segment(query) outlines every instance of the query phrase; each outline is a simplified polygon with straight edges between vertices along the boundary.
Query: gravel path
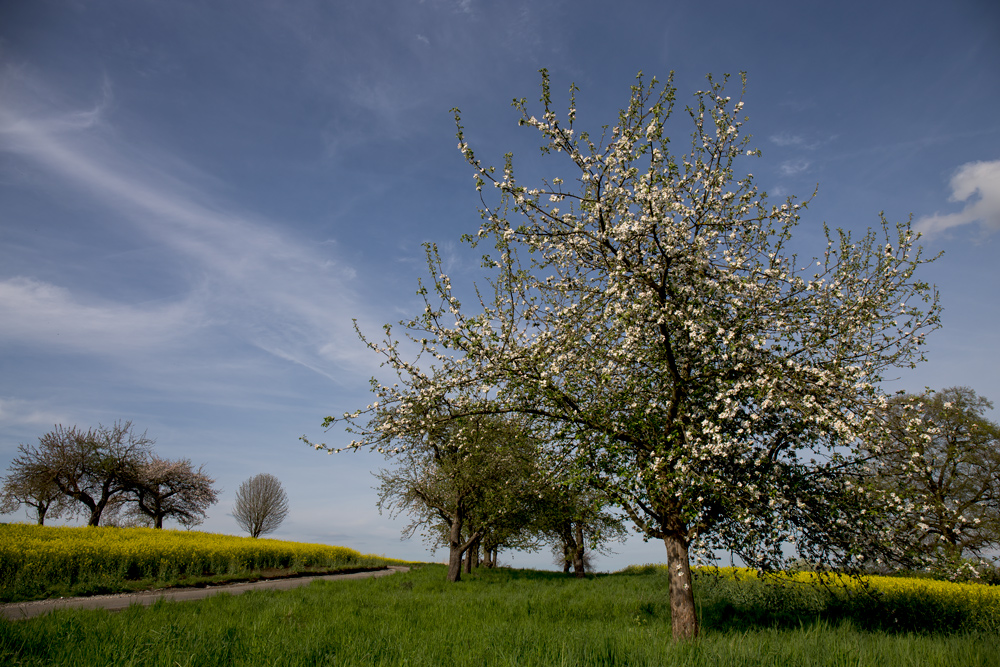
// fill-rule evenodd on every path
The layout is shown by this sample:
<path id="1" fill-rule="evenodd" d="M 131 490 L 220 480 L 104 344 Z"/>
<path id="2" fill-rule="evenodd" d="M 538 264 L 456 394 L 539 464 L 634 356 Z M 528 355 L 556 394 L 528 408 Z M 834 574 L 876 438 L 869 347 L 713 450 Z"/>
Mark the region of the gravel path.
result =
<path id="1" fill-rule="evenodd" d="M 386 569 L 373 571 L 268 580 L 235 584 L 194 588 L 166 589 L 146 592 L 73 598 L 64 598 L 6 604 L 0 605 L 0 615 L 7 620 L 19 620 L 39 616 L 57 609 L 67 608 L 90 609 L 107 609 L 111 611 L 119 611 L 133 605 L 149 606 L 161 599 L 182 601 L 202 599 L 215 594 L 226 593 L 237 595 L 250 590 L 286 590 L 306 585 L 316 580 L 358 579 L 383 576 L 395 573 L 409 571 L 407 566 L 393 566 Z"/>

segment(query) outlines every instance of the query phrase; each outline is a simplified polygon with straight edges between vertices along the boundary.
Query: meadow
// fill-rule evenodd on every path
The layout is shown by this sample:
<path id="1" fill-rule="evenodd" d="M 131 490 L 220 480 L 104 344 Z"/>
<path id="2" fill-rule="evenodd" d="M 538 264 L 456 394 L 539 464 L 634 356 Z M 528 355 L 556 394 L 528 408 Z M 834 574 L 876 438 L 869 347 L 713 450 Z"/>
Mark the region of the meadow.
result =
<path id="1" fill-rule="evenodd" d="M 1000 665 L 1000 589 L 977 584 L 971 588 L 924 580 L 873 580 L 864 585 L 824 586 L 802 575 L 760 580 L 743 571 L 699 571 L 696 577 L 696 597 L 703 632 L 695 642 L 672 643 L 666 577 L 659 565 L 578 580 L 559 573 L 501 569 L 476 571 L 457 584 L 446 583 L 444 566 L 430 565 L 379 579 L 316 582 L 292 591 L 254 591 L 239 596 L 219 595 L 197 602 L 160 602 L 150 608 L 134 607 L 115 615 L 105 611 L 60 610 L 42 618 L 0 623 L 0 665 L 453 665 L 734 665 L 949 665 L 967 667 Z"/>
<path id="2" fill-rule="evenodd" d="M 213 584 L 316 572 L 328 573 L 381 567 L 398 561 L 378 556 L 366 555 L 345 547 L 300 543 L 189 531 L 100 527 L 54 527 L 25 524 L 0 524 L 0 602 L 7 602 L 133 591 L 169 587 Z"/>

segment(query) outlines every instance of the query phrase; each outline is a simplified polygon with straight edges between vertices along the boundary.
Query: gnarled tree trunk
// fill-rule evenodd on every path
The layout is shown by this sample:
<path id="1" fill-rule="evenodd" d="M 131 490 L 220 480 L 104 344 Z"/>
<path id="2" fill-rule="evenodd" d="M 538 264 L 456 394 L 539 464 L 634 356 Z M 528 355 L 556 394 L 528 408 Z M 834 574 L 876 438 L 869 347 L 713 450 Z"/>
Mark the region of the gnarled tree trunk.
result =
<path id="1" fill-rule="evenodd" d="M 699 632 L 697 616 L 693 593 L 693 580 L 689 562 L 688 542 L 685 534 L 678 530 L 667 532 L 663 539 L 666 547 L 668 559 L 668 579 L 673 637 L 675 641 L 691 639 L 697 636 Z"/>
<path id="2" fill-rule="evenodd" d="M 47 512 L 52 501 L 36 500 L 29 504 L 35 509 L 36 513 L 37 525 L 41 526 L 44 525 L 44 520 Z"/>
<path id="3" fill-rule="evenodd" d="M 462 541 L 461 537 L 462 529 L 462 517 L 460 513 L 452 521 L 450 528 L 449 539 L 449 563 L 447 579 L 451 582 L 458 582 L 461 578 L 462 556 Z"/>

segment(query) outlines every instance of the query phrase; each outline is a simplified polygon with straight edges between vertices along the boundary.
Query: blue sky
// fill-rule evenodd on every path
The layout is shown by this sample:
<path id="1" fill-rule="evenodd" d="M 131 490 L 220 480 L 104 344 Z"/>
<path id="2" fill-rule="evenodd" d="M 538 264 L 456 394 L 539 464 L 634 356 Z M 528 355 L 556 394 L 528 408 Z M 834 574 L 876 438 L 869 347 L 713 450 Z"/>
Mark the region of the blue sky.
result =
<path id="1" fill-rule="evenodd" d="M 204 463 L 224 492 L 202 529 L 239 534 L 229 509 L 239 482 L 260 471 L 276 474 L 289 492 L 292 513 L 274 537 L 342 545 L 404 558 L 432 559 L 421 540 L 399 541 L 403 521 L 378 515 L 370 472 L 384 464 L 375 454 L 321 455 L 297 440 L 302 434 L 335 446 L 350 440 L 342 431 L 322 432 L 321 419 L 370 403 L 368 379 L 382 370 L 354 333 L 352 319 L 372 334 L 419 309 L 416 281 L 426 273 L 421 242 L 438 242 L 455 284 L 471 285 L 479 260 L 458 239 L 479 224 L 472 175 L 457 149 L 451 107 L 462 108 L 468 139 L 479 157 L 496 164 L 509 149 L 527 174 L 538 149 L 530 130 L 518 127 L 512 97 L 538 98 L 539 68 L 549 68 L 557 95 L 576 82 L 580 125 L 596 129 L 613 121 L 638 70 L 663 78 L 673 69 L 681 104 L 703 85 L 705 74 L 747 71 L 746 126 L 764 155 L 745 165 L 771 196 L 818 194 L 803 217 L 799 236 L 805 252 L 816 248 L 822 221 L 862 233 L 884 211 L 892 222 L 913 215 L 928 253 L 945 252 L 923 275 L 941 291 L 944 327 L 929 338 L 927 363 L 886 386 L 894 391 L 966 385 L 1000 402 L 997 356 L 1000 276 L 1000 8 L 990 0 L 813 3 L 773 2 L 374 0 L 370 2 L 123 0 L 0 0 L 0 469 L 6 470 L 19 442 L 33 442 L 56 423 L 89 426 L 127 418 L 156 439 L 159 454 Z M 631 541 L 597 564 L 604 569 L 666 559 L 662 545 Z M 546 553 L 500 557 L 517 566 L 548 566 L 552 557 Z M 689 128 L 680 123 L 674 141 L 683 148 Z"/>

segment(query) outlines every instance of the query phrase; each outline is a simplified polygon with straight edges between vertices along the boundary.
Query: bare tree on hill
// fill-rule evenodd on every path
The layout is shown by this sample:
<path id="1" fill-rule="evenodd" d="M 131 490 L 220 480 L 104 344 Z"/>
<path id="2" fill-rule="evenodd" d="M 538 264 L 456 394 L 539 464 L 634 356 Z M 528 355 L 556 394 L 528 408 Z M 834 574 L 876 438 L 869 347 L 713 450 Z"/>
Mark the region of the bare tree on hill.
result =
<path id="1" fill-rule="evenodd" d="M 250 478 L 242 483 L 239 487 L 233 509 L 233 515 L 239 526 L 254 538 L 272 532 L 278 528 L 288 514 L 288 498 L 279 480 L 273 475 L 262 473 Z"/>

